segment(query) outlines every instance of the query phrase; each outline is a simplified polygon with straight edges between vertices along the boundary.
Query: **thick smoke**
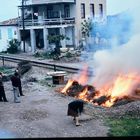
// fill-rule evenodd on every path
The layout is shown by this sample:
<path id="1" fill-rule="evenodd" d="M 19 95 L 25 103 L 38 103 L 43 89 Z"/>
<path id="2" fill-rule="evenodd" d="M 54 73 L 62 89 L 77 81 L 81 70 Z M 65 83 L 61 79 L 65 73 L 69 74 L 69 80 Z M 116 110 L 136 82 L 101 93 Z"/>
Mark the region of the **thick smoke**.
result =
<path id="1" fill-rule="evenodd" d="M 139 63 L 140 57 L 140 19 L 138 15 L 139 11 L 137 10 L 133 11 L 133 10 L 129 11 L 128 12 L 132 18 L 133 19 L 131 27 L 131 36 L 128 41 L 129 42 L 123 43 L 118 45 L 118 43 L 114 45 L 113 41 L 112 43 L 113 47 L 112 45 L 111 49 L 97 51 L 94 55 L 94 60 L 93 64 L 95 75 L 95 76 L 93 79 L 93 83 L 95 83 L 98 88 L 110 81 L 111 82 L 117 75 L 122 74 L 128 74 L 134 72 L 139 76 L 140 74 L 140 61 Z M 120 34 L 128 36 L 127 35 L 129 34 L 120 33 Z M 125 25 L 127 28 L 127 23 Z M 130 37 L 130 33 L 129 36 Z"/>
<path id="2" fill-rule="evenodd" d="M 101 84 L 101 85 L 104 84 L 109 81 L 114 80 L 112 79 L 120 74 L 128 74 L 132 72 L 137 72 L 135 73 L 140 74 L 140 62 L 139 64 L 140 56 L 140 42 L 139 37 L 140 39 L 140 34 L 135 35 L 137 36 L 132 37 L 130 41 L 122 46 L 118 48 L 116 47 L 111 50 L 104 50 L 96 52 L 96 53 L 94 56 L 95 60 L 94 58 L 95 75 L 94 80 L 97 85 L 97 86 Z"/>

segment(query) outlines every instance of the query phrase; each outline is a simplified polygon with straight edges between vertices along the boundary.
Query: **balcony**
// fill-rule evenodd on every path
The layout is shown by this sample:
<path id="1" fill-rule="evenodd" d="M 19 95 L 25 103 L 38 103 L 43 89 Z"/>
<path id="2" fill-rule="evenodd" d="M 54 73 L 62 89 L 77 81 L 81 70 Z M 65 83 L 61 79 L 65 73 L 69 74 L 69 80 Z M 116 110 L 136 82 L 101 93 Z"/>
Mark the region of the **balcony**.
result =
<path id="1" fill-rule="evenodd" d="M 75 0 L 29 0 L 25 3 L 28 5 L 32 5 L 33 3 L 33 5 L 38 4 L 47 4 L 60 3 L 64 3 L 62 2 L 67 3 L 75 3 Z"/>
<path id="2" fill-rule="evenodd" d="M 30 26 L 40 26 L 49 25 L 47 26 L 52 25 L 68 25 L 76 23 L 75 22 L 75 18 L 61 18 L 63 19 L 59 18 L 55 18 L 53 19 L 49 19 L 39 20 L 35 19 L 31 20 L 24 20 L 24 23 L 25 27 Z M 18 26 L 21 27 L 22 27 L 23 23 L 23 21 L 19 19 L 18 22 Z"/>

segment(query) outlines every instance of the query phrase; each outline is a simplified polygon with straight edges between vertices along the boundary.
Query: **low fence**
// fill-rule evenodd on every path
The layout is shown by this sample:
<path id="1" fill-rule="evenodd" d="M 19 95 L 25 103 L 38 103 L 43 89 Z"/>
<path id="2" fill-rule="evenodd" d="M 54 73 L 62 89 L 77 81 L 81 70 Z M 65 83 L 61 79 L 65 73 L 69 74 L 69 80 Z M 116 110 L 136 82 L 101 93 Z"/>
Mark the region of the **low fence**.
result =
<path id="1" fill-rule="evenodd" d="M 55 64 L 53 64 L 42 62 L 31 60 L 26 59 L 22 58 L 18 58 L 9 56 L 0 55 L 0 60 L 2 60 L 2 65 L 4 66 L 6 62 L 7 61 L 11 62 L 18 63 L 22 61 L 28 61 L 29 62 L 34 66 L 46 68 L 53 69 L 55 71 L 62 71 L 62 70 L 72 73 L 76 73 L 81 69 L 69 67 L 67 66 L 63 66 Z"/>

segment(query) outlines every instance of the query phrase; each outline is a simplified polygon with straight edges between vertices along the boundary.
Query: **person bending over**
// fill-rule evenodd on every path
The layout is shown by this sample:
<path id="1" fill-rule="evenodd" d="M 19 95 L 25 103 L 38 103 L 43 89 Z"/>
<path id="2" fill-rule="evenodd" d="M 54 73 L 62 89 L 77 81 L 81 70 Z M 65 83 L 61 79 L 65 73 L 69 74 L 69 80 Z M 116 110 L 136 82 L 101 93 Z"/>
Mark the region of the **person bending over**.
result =
<path id="1" fill-rule="evenodd" d="M 82 125 L 79 123 L 79 117 L 83 111 L 84 110 L 84 106 L 85 102 L 81 100 L 75 100 L 71 102 L 68 104 L 68 106 L 67 115 L 70 116 L 72 116 L 74 121 L 75 121 L 75 125 L 78 126 Z"/>

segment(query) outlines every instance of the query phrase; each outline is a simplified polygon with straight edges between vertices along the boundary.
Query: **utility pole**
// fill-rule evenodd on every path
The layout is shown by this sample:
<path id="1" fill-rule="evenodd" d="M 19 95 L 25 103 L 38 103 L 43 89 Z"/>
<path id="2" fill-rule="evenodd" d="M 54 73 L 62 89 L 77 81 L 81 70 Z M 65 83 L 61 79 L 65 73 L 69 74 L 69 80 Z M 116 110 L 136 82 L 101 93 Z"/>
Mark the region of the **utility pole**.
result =
<path id="1" fill-rule="evenodd" d="M 25 30 L 24 17 L 24 0 L 22 0 L 22 19 L 23 31 L 23 49 L 25 53 Z"/>

